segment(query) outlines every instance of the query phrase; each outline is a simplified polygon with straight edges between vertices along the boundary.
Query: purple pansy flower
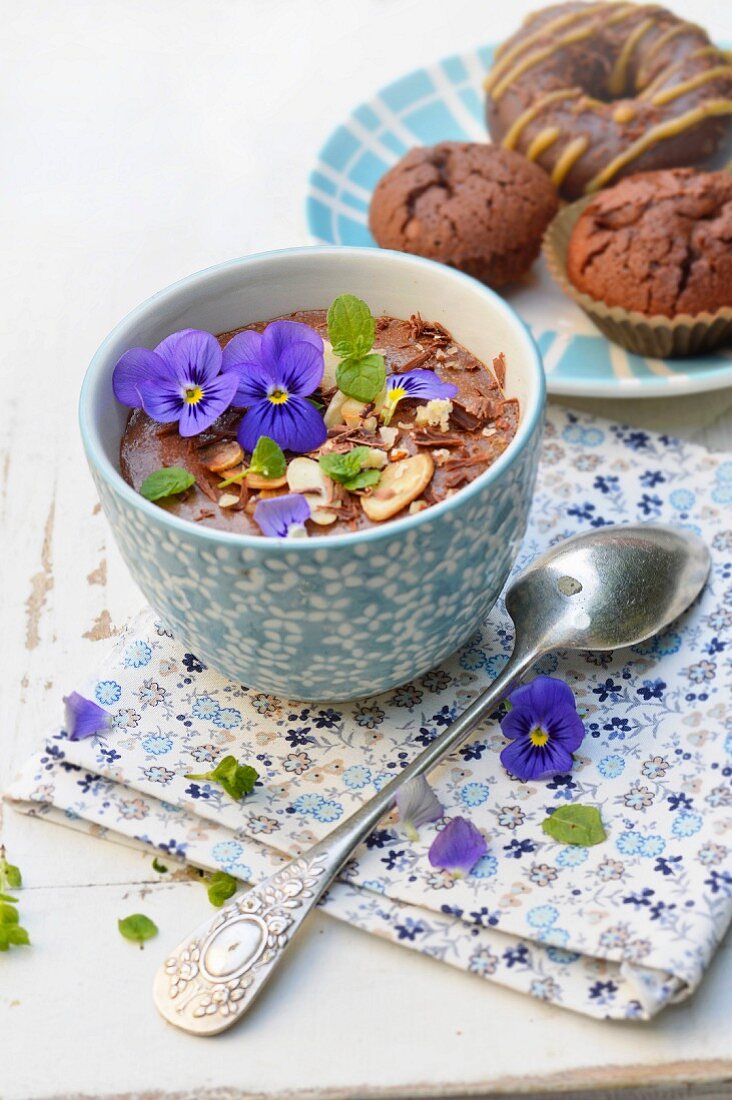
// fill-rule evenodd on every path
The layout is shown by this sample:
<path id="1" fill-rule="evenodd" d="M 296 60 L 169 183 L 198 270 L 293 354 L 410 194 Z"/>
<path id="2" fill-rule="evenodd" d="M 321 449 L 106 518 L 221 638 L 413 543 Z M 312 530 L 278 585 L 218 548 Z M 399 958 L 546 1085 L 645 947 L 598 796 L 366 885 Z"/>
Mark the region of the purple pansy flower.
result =
<path id="1" fill-rule="evenodd" d="M 501 721 L 502 732 L 511 742 L 501 753 L 501 762 L 511 774 L 524 781 L 538 779 L 570 771 L 573 763 L 572 753 L 579 747 L 585 735 L 585 729 L 577 712 L 573 693 L 566 683 L 552 677 L 538 676 L 529 683 L 512 692 L 509 698 L 512 708 Z"/>
<path id="2" fill-rule="evenodd" d="M 259 438 L 265 434 L 284 449 L 304 454 L 319 447 L 327 437 L 327 430 L 322 414 L 306 399 L 321 383 L 324 369 L 324 348 L 322 338 L 307 325 L 290 321 L 274 321 L 261 333 L 250 330 L 238 334 L 226 346 L 223 353 L 224 369 L 235 372 L 240 380 L 233 404 L 247 408 L 238 431 L 238 441 L 245 451 L 252 452 Z"/>
<path id="3" fill-rule="evenodd" d="M 423 825 L 438 820 L 443 816 L 444 810 L 439 800 L 424 776 L 420 775 L 406 782 L 397 793 L 395 799 L 399 814 L 400 822 L 410 840 L 414 841 L 418 839 L 418 829 Z"/>
<path id="4" fill-rule="evenodd" d="M 303 495 L 296 493 L 260 500 L 254 510 L 254 520 L 266 536 L 283 538 L 306 537 L 305 521 L 310 518 L 310 506 Z"/>
<path id="5" fill-rule="evenodd" d="M 112 716 L 95 702 L 86 698 L 74 691 L 62 699 L 65 705 L 65 727 L 70 741 L 78 741 L 109 729 L 112 721 Z"/>
<path id="6" fill-rule="evenodd" d="M 238 377 L 235 373 L 221 372 L 223 357 L 218 341 L 210 333 L 187 328 L 168 337 L 154 349 L 135 348 L 123 354 L 116 364 L 113 375 L 113 390 L 118 401 L 133 408 L 142 407 L 151 418 L 160 422 L 178 421 L 181 436 L 192 436 L 200 433 L 212 423 L 230 406 L 238 385 Z"/>
<path id="7" fill-rule="evenodd" d="M 431 845 L 428 854 L 429 860 L 433 867 L 450 871 L 456 878 L 468 875 L 477 862 L 487 852 L 487 843 L 481 832 L 468 820 L 462 817 L 454 817 L 437 835 Z"/>
<path id="8" fill-rule="evenodd" d="M 457 386 L 451 383 L 443 382 L 433 371 L 422 369 L 416 369 L 408 372 L 391 374 L 386 380 L 386 395 L 383 408 L 385 423 L 390 420 L 399 401 L 404 398 L 419 399 L 428 401 L 438 399 L 450 399 L 456 396 L 458 392 Z"/>

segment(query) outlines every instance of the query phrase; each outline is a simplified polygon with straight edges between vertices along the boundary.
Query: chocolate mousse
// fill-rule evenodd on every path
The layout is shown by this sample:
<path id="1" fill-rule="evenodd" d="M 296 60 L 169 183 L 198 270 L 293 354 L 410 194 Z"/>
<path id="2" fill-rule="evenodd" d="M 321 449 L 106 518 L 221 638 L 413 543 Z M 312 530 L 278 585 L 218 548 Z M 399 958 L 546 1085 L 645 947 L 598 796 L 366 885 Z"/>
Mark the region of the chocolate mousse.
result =
<path id="1" fill-rule="evenodd" d="M 178 423 L 155 420 L 141 407 L 132 409 L 120 446 L 121 475 L 139 492 L 148 476 L 165 467 L 177 467 L 195 477 L 195 485 L 155 503 L 183 519 L 226 531 L 250 535 L 263 534 L 254 514 L 259 503 L 292 494 L 304 494 L 311 514 L 298 533 L 333 535 L 361 530 L 426 509 L 454 494 L 485 471 L 504 451 L 515 434 L 519 419 L 518 402 L 504 397 L 505 364 L 503 354 L 497 354 L 490 369 L 454 340 L 445 327 L 413 315 L 408 321 L 388 316 L 376 317 L 373 351 L 385 359 L 387 394 L 406 372 L 429 372 L 453 397 L 428 400 L 412 397 L 405 381 L 399 401 L 385 407 L 384 398 L 363 402 L 340 391 L 335 384 L 337 358 L 328 340 L 328 315 L 325 309 L 293 312 L 285 318 L 315 330 L 325 342 L 325 367 L 321 383 L 305 398 L 324 418 L 327 436 L 321 445 L 303 456 L 285 449 L 286 469 L 274 476 L 253 471 L 252 456 L 240 446 L 243 408 L 230 407 L 199 434 L 181 435 Z M 217 335 L 221 349 L 242 332 L 263 333 L 270 323 L 263 321 Z M 344 474 L 338 456 L 351 456 L 358 474 Z"/>

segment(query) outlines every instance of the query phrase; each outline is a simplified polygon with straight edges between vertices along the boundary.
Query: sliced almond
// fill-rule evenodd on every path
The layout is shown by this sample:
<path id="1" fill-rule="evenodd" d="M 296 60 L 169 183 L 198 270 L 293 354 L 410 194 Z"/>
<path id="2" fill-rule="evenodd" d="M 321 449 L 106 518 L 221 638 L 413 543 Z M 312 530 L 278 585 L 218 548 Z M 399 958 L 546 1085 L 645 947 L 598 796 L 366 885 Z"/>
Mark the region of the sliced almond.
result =
<path id="1" fill-rule="evenodd" d="M 336 521 L 337 517 L 336 512 L 322 509 L 315 508 L 311 513 L 310 518 L 315 524 L 325 526 L 330 525 Z"/>
<path id="2" fill-rule="evenodd" d="M 240 499 L 239 494 L 227 493 L 223 493 L 218 499 L 218 506 L 223 509 L 230 508 L 238 504 Z"/>
<path id="3" fill-rule="evenodd" d="M 386 466 L 388 461 L 386 453 L 381 449 L 374 447 L 370 447 L 362 462 L 362 468 L 367 469 L 382 469 Z"/>
<path id="4" fill-rule="evenodd" d="M 323 339 L 324 349 L 324 371 L 320 389 L 327 391 L 337 386 L 336 377 L 337 367 L 341 361 L 333 350 L 331 343 L 327 339 Z"/>
<path id="5" fill-rule="evenodd" d="M 257 473 L 253 473 L 248 476 L 246 480 L 250 489 L 255 490 L 270 490 L 282 488 L 287 485 L 287 476 L 283 475 L 277 478 L 269 478 Z"/>
<path id="6" fill-rule="evenodd" d="M 303 494 L 308 501 L 312 511 L 320 506 L 329 504 L 333 497 L 334 483 L 324 472 L 317 461 L 300 455 L 288 464 L 286 481 L 290 491 Z"/>
<path id="7" fill-rule="evenodd" d="M 285 487 L 278 489 L 267 489 L 259 491 L 258 496 L 259 499 L 270 499 L 285 495 L 286 495 L 287 491 L 286 485 Z"/>
<path id="8" fill-rule="evenodd" d="M 380 436 L 384 444 L 389 448 L 393 447 L 395 443 L 399 433 L 398 429 L 395 427 L 382 426 L 379 430 Z"/>
<path id="9" fill-rule="evenodd" d="M 364 412 L 367 407 L 366 403 L 358 401 L 349 397 L 343 403 L 341 412 L 343 420 L 348 427 L 358 427 L 361 423 Z"/>
<path id="10" fill-rule="evenodd" d="M 343 418 L 342 411 L 344 403 L 348 400 L 347 396 L 339 390 L 337 390 L 330 402 L 324 414 L 324 420 L 327 428 L 331 429 L 343 423 Z"/>
<path id="11" fill-rule="evenodd" d="M 241 463 L 244 457 L 243 450 L 235 440 L 213 443 L 202 450 L 199 457 L 203 465 L 210 470 L 216 473 L 231 469 Z"/>
<path id="12" fill-rule="evenodd" d="M 420 452 L 414 456 L 392 463 L 385 468 L 379 484 L 371 494 L 362 498 L 361 503 L 365 514 L 373 522 L 381 522 L 395 515 L 420 496 L 429 483 L 434 473 L 434 463 L 428 452 Z"/>

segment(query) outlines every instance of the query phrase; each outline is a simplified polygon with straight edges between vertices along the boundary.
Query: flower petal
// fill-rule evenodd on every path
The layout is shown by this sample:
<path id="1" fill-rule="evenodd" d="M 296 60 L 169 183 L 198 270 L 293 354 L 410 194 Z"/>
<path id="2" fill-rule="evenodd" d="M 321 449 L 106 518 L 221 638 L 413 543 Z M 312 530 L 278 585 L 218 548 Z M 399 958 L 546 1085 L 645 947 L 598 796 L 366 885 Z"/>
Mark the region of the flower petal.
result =
<path id="1" fill-rule="evenodd" d="M 327 430 L 322 416 L 305 398 L 292 395 L 283 404 L 274 404 L 267 399 L 262 400 L 251 406 L 243 416 L 238 432 L 238 441 L 244 450 L 251 453 L 260 437 L 265 435 L 272 439 L 284 450 L 289 450 L 299 453 L 306 453 L 319 447 L 327 437 Z"/>
<path id="2" fill-rule="evenodd" d="M 194 404 L 184 402 L 179 421 L 179 431 L 182 438 L 197 435 L 208 427 L 230 406 L 239 385 L 239 377 L 235 371 L 228 371 L 204 383 L 202 400 Z"/>
<path id="3" fill-rule="evenodd" d="M 187 384 L 201 385 L 217 376 L 222 366 L 222 351 L 217 339 L 210 333 L 195 329 L 186 329 L 175 333 L 168 337 L 157 346 L 156 352 L 175 372 L 176 377 Z"/>
<path id="4" fill-rule="evenodd" d="M 529 708 L 514 705 L 500 720 L 501 729 L 503 734 L 506 738 L 513 739 L 527 736 L 532 728 L 532 714 Z"/>
<path id="5" fill-rule="evenodd" d="M 71 741 L 78 741 L 108 729 L 111 724 L 111 715 L 93 701 L 81 696 L 78 692 L 73 692 L 63 698 L 66 712 L 65 719 L 66 730 Z"/>
<path id="6" fill-rule="evenodd" d="M 310 507 L 304 496 L 300 494 L 289 494 L 259 501 L 254 510 L 254 518 L 264 535 L 282 538 L 288 537 L 292 528 L 303 528 L 306 521 L 310 516 Z"/>
<path id="7" fill-rule="evenodd" d="M 413 840 L 417 840 L 417 830 L 423 825 L 441 818 L 445 811 L 424 775 L 420 775 L 406 782 L 398 791 L 396 795 L 396 803 L 399 813 L 399 819 L 407 834 Z"/>
<path id="8" fill-rule="evenodd" d="M 527 736 L 513 741 L 503 749 L 500 755 L 501 762 L 508 772 L 523 781 L 545 778 L 558 773 L 565 773 L 571 770 L 573 762 L 571 755 L 561 744 L 553 743 L 550 739 L 545 745 L 540 747 L 532 744 Z"/>
<path id="9" fill-rule="evenodd" d="M 141 404 L 147 414 L 154 420 L 165 423 L 179 419 L 184 405 L 180 382 L 168 378 L 159 377 L 143 382 L 138 388 Z"/>
<path id="10" fill-rule="evenodd" d="M 509 700 L 513 706 L 527 707 L 537 714 L 537 718 L 548 719 L 557 708 L 577 710 L 573 694 L 570 687 L 563 681 L 553 677 L 545 676 L 538 676 L 526 684 L 521 686 L 510 694 Z"/>
<path id="11" fill-rule="evenodd" d="M 117 362 L 113 371 L 112 384 L 115 397 L 121 403 L 133 408 L 139 408 L 142 404 L 138 390 L 140 385 L 148 380 L 168 375 L 166 365 L 157 353 L 145 348 L 133 348 L 123 354 Z"/>
<path id="12" fill-rule="evenodd" d="M 402 389 L 406 391 L 405 396 L 409 398 L 416 398 L 428 400 L 454 398 L 457 394 L 459 389 L 456 385 L 442 381 L 435 372 L 423 369 L 416 369 L 411 371 L 389 375 L 386 382 L 386 390 Z"/>
<path id="13" fill-rule="evenodd" d="M 262 347 L 262 334 L 254 330 L 247 330 L 237 334 L 224 346 L 222 354 L 222 367 L 224 371 L 251 363 L 258 364 L 263 362 Z"/>
<path id="14" fill-rule="evenodd" d="M 263 361 L 268 362 L 274 365 L 278 363 L 283 352 L 292 344 L 305 342 L 313 346 L 322 356 L 324 347 L 322 338 L 315 330 L 305 324 L 288 320 L 280 320 L 270 323 L 263 332 L 262 347 Z"/>
<path id="15" fill-rule="evenodd" d="M 309 343 L 300 342 L 291 344 L 283 350 L 278 362 L 275 378 L 277 384 L 282 385 L 289 393 L 304 396 L 311 394 L 321 382 L 324 370 L 324 353 Z"/>
<path id="16" fill-rule="evenodd" d="M 428 854 L 430 862 L 434 867 L 451 871 L 456 875 L 467 875 L 487 850 L 487 842 L 482 834 L 467 818 L 455 817 L 436 836 L 431 845 Z"/>

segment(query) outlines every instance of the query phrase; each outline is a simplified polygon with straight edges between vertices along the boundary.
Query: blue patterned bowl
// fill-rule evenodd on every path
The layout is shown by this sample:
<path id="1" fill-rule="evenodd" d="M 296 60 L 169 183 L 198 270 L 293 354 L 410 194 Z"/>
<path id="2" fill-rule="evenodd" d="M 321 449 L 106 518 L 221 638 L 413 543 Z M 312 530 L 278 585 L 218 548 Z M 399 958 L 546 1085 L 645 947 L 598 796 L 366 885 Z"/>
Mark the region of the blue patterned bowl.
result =
<path id="1" fill-rule="evenodd" d="M 99 349 L 87 372 L 80 399 L 81 431 L 99 496 L 127 566 L 155 611 L 194 654 L 232 679 L 267 693 L 304 700 L 349 699 L 378 693 L 416 677 L 444 659 L 470 636 L 497 599 L 519 550 L 532 497 L 541 436 L 544 383 L 540 356 L 525 326 L 499 296 L 472 279 L 433 262 L 402 254 L 365 248 L 325 247 L 295 249 L 245 257 L 190 276 L 149 299 L 118 324 Z M 216 332 L 301 309 L 321 308 L 346 290 L 366 300 L 374 313 L 407 317 L 416 311 L 447 326 L 458 340 L 488 363 L 501 350 L 507 355 L 507 395 L 519 398 L 522 416 L 516 437 L 493 467 L 449 499 L 421 513 L 367 531 L 292 541 L 240 535 L 195 526 L 143 499 L 120 477 L 118 455 L 127 412 L 112 398 L 111 377 L 116 359 L 131 346 L 153 346 L 171 332 L 189 326 Z"/>

